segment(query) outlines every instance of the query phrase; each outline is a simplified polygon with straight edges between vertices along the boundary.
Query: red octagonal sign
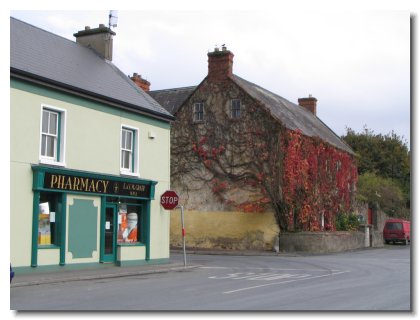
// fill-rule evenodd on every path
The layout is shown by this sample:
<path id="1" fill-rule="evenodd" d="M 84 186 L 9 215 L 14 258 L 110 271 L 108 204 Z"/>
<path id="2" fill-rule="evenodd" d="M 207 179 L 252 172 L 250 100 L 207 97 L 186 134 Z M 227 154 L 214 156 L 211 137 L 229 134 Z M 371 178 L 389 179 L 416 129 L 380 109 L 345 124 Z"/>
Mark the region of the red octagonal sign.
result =
<path id="1" fill-rule="evenodd" d="M 179 196 L 174 191 L 168 190 L 169 191 L 165 191 L 161 196 L 161 204 L 165 210 L 171 210 L 177 207 L 179 199 Z"/>

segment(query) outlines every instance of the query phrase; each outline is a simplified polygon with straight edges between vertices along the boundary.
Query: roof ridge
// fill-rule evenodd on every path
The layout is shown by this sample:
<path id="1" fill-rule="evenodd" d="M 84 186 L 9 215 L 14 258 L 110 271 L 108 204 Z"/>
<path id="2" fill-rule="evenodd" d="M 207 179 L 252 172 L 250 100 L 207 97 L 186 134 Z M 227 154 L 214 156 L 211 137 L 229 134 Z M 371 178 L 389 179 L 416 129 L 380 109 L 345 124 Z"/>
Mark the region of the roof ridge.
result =
<path id="1" fill-rule="evenodd" d="M 162 92 L 166 91 L 183 90 L 188 90 L 196 88 L 198 86 L 187 86 L 183 87 L 171 88 L 166 89 L 152 90 L 148 91 L 151 92 Z"/>

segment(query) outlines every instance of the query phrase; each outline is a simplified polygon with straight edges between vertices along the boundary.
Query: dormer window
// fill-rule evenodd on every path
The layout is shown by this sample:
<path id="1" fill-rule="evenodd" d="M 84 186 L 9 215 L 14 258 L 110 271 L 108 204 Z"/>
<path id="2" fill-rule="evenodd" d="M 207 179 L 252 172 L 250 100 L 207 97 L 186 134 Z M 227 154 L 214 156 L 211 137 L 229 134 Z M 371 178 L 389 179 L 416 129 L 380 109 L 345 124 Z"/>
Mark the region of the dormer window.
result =
<path id="1" fill-rule="evenodd" d="M 204 121 L 204 103 L 200 102 L 198 103 L 194 103 L 193 110 L 193 121 L 196 122 L 200 122 Z"/>
<path id="2" fill-rule="evenodd" d="M 239 119 L 241 116 L 241 100 L 237 99 L 233 99 L 231 100 L 230 113 L 230 117 L 233 119 Z"/>

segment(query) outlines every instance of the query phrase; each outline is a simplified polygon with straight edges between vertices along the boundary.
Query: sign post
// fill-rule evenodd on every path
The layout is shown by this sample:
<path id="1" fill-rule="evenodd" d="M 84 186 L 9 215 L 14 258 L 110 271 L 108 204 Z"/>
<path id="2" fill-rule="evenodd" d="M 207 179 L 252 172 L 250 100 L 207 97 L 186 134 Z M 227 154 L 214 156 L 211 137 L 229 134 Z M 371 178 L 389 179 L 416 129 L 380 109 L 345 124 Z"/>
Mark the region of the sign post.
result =
<path id="1" fill-rule="evenodd" d="M 164 209 L 168 210 L 172 210 L 178 207 L 180 207 L 181 211 L 181 220 L 182 230 L 183 244 L 184 264 L 184 268 L 186 265 L 186 255 L 185 240 L 185 236 L 184 215 L 184 210 L 183 206 L 178 206 L 179 198 L 179 196 L 174 191 L 168 190 L 163 193 L 161 197 L 161 204 Z"/>
<path id="2" fill-rule="evenodd" d="M 186 252 L 185 235 L 184 217 L 184 207 L 182 206 L 180 206 L 181 210 L 181 218 L 182 230 L 183 244 L 183 248 L 184 264 L 184 268 L 186 265 Z"/>

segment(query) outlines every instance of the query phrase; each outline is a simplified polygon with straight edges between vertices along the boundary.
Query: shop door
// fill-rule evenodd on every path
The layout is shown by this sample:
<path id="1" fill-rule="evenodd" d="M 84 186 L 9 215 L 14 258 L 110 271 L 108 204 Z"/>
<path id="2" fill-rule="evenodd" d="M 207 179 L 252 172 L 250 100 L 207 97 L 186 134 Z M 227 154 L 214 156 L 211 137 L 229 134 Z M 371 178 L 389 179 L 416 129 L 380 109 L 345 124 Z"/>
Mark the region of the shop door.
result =
<path id="1" fill-rule="evenodd" d="M 116 214 L 117 210 L 115 205 L 107 205 L 105 215 L 104 233 L 105 239 L 104 238 L 103 257 L 103 262 L 115 262 L 116 250 L 116 239 L 115 226 Z"/>

